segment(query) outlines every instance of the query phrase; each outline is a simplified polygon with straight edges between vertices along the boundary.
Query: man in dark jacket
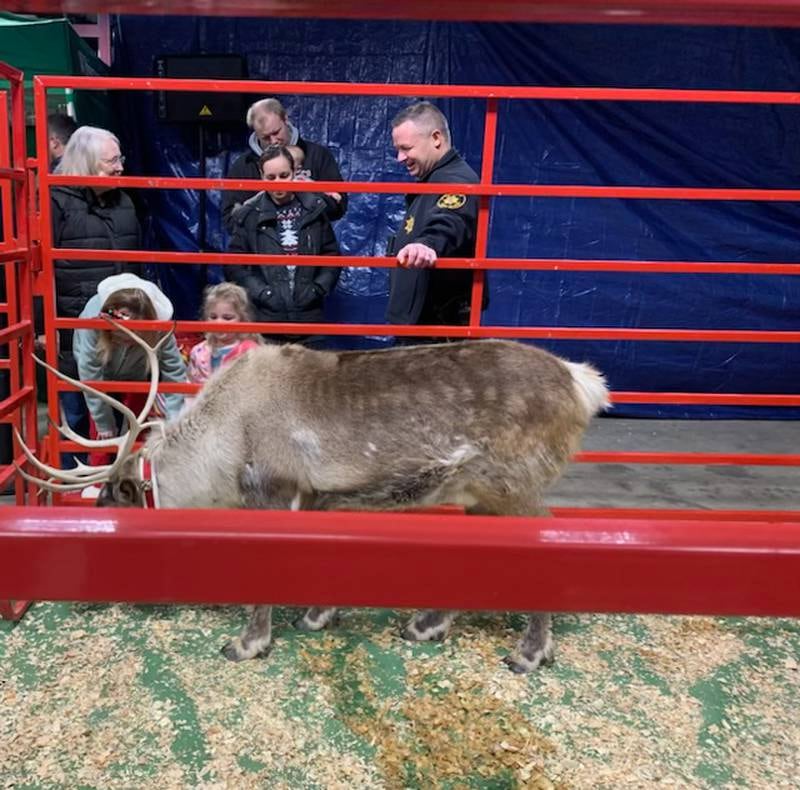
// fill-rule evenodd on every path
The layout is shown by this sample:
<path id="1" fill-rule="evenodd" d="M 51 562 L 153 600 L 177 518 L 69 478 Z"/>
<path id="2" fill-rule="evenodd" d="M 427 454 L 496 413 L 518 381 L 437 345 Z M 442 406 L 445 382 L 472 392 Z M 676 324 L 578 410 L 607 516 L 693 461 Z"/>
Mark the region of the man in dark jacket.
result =
<path id="1" fill-rule="evenodd" d="M 326 202 L 320 194 L 303 192 L 293 193 L 288 182 L 285 191 L 264 192 L 247 202 L 236 211 L 233 232 L 228 251 L 236 253 L 303 255 L 339 255 L 339 247 L 328 217 Z M 229 266 L 228 276 L 247 291 L 256 313 L 256 320 L 268 322 L 319 322 L 323 320 L 324 299 L 333 289 L 342 270 L 338 267 L 308 266 L 291 265 L 291 258 L 287 258 L 287 265 Z M 274 145 L 266 148 L 260 160 L 264 180 L 274 182 L 291 181 L 294 173 L 294 164 L 285 146 Z"/>
<path id="2" fill-rule="evenodd" d="M 468 323 L 472 278 L 471 270 L 434 269 L 439 257 L 470 257 L 474 255 L 478 208 L 478 197 L 455 193 L 407 195 L 406 213 L 401 227 L 391 241 L 387 253 L 397 255 L 398 268 L 392 270 L 387 320 L 391 324 L 438 324 L 461 325 Z M 422 183 L 479 183 L 478 176 L 452 147 L 447 121 L 441 111 L 429 102 L 420 102 L 410 106 L 397 115 L 392 122 L 392 137 L 399 162 L 405 165 L 409 173 Z"/>
<path id="3" fill-rule="evenodd" d="M 60 163 L 65 148 L 71 136 L 78 127 L 77 124 L 73 118 L 63 113 L 51 113 L 47 119 L 48 148 L 49 169 L 52 173 Z"/>
<path id="4" fill-rule="evenodd" d="M 282 104 L 275 97 L 257 101 L 248 109 L 246 120 L 248 127 L 253 130 L 248 140 L 248 151 L 234 161 L 227 175 L 231 179 L 261 179 L 262 175 L 259 169 L 259 158 L 268 145 L 295 145 L 301 148 L 305 155 L 304 168 L 309 170 L 312 179 L 322 181 L 343 181 L 337 162 L 330 150 L 322 145 L 303 139 L 296 128 L 292 125 Z M 230 234 L 234 228 L 233 212 L 255 193 L 255 189 L 251 191 L 223 191 L 222 206 L 223 223 Z M 325 193 L 324 198 L 329 219 L 333 221 L 343 217 L 347 207 L 347 196 L 337 193 Z"/>

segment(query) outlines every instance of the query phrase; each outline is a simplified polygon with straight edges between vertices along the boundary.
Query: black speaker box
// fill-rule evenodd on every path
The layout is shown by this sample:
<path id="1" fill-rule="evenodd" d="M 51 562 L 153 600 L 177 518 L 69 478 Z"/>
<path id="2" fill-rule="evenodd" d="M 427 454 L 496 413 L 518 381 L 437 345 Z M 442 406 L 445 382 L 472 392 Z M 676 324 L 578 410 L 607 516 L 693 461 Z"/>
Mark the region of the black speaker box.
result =
<path id="1" fill-rule="evenodd" d="M 160 91 L 157 95 L 157 113 L 160 120 L 179 123 L 199 123 L 206 124 L 244 122 L 245 109 L 244 96 L 238 93 Z M 155 72 L 157 77 L 205 79 L 245 79 L 245 59 L 238 55 L 166 55 L 156 59 Z"/>

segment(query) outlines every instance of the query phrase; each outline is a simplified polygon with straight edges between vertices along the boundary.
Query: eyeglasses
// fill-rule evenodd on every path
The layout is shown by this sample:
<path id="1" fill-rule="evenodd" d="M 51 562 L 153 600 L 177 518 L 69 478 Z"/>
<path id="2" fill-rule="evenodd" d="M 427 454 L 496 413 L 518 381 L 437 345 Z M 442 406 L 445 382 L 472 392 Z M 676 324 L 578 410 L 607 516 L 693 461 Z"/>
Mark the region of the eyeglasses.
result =
<path id="1" fill-rule="evenodd" d="M 126 160 L 126 156 L 122 155 L 118 155 L 108 159 L 100 159 L 101 162 L 107 165 L 113 166 L 117 165 L 124 166 Z"/>
<path id="2" fill-rule="evenodd" d="M 105 308 L 102 312 L 106 315 L 117 320 L 121 320 L 123 321 L 130 320 L 131 316 L 125 313 L 118 309 L 114 308 Z"/>

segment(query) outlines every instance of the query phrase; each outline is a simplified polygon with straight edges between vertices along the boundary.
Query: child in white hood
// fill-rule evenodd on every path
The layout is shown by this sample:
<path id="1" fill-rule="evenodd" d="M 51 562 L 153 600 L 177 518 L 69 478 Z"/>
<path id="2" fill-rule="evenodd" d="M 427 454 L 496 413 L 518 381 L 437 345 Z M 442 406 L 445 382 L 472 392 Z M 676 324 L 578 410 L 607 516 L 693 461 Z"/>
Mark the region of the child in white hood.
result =
<path id="1" fill-rule="evenodd" d="M 78 367 L 79 378 L 83 381 L 145 381 L 150 377 L 145 352 L 122 332 L 111 330 L 77 329 L 73 338 L 73 351 Z M 97 291 L 80 314 L 80 318 L 94 318 L 104 314 L 122 322 L 128 320 L 170 320 L 173 314 L 173 306 L 156 284 L 129 273 L 107 277 L 99 283 Z M 96 396 L 84 394 L 90 414 L 90 438 L 110 438 L 118 434 L 121 415 Z M 186 369 L 173 335 L 161 348 L 158 355 L 161 379 L 165 381 L 186 382 Z M 158 403 L 169 420 L 177 416 L 183 404 L 183 395 L 174 393 L 159 395 Z M 136 413 L 144 404 L 147 396 L 143 393 L 128 393 L 120 398 Z M 144 333 L 140 335 L 153 346 L 157 341 L 159 333 Z M 90 463 L 97 464 L 106 462 L 90 456 Z"/>

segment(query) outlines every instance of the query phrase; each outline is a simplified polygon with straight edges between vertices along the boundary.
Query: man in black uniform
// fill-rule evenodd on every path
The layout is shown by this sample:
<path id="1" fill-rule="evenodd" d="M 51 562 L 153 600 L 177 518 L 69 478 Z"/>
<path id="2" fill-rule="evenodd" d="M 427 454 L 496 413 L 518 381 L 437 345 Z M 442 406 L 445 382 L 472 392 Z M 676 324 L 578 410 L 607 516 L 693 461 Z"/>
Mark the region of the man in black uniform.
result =
<path id="1" fill-rule="evenodd" d="M 248 151 L 233 162 L 226 177 L 232 179 L 247 179 L 262 180 L 262 175 L 258 163 L 264 149 L 271 145 L 298 146 L 303 150 L 305 156 L 304 167 L 309 170 L 311 179 L 322 181 L 342 181 L 340 169 L 330 150 L 326 146 L 303 139 L 295 126 L 291 123 L 281 102 L 274 98 L 260 99 L 249 107 L 246 117 L 246 124 L 253 130 L 248 140 Z M 231 234 L 235 225 L 232 214 L 248 199 L 259 194 L 258 185 L 251 191 L 223 191 L 222 206 L 223 223 Z M 339 193 L 325 193 L 323 197 L 327 205 L 326 214 L 331 221 L 339 219 L 344 215 L 347 205 L 347 196 Z"/>
<path id="2" fill-rule="evenodd" d="M 479 198 L 459 193 L 407 195 L 405 217 L 401 227 L 391 241 L 387 253 L 396 255 L 399 267 L 391 271 L 390 294 L 386 317 L 391 324 L 439 324 L 462 325 L 468 323 L 472 276 L 471 270 L 435 269 L 439 257 L 470 257 L 474 255 Z M 452 147 L 448 123 L 441 111 L 429 102 L 418 102 L 401 111 L 392 122 L 392 138 L 399 160 L 418 181 L 425 183 L 479 183 L 478 176 Z"/>

